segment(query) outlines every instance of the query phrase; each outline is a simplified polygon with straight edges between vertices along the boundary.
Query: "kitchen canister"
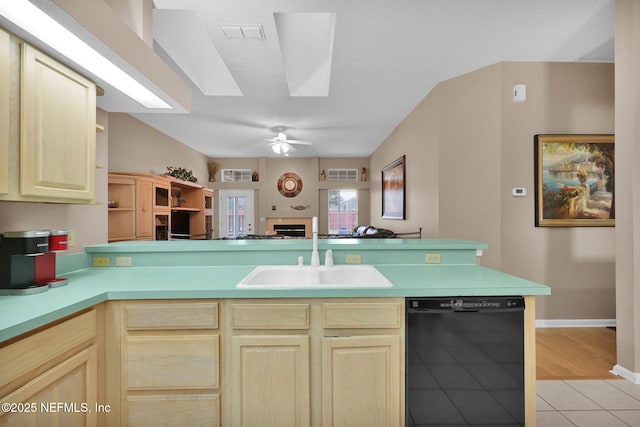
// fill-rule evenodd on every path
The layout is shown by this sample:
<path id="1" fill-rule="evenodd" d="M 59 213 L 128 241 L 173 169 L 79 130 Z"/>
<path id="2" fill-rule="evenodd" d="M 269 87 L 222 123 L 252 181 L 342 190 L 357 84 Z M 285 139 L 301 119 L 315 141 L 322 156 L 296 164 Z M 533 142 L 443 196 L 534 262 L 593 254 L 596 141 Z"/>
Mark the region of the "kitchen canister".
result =
<path id="1" fill-rule="evenodd" d="M 49 251 L 63 251 L 68 249 L 68 234 L 69 234 L 67 230 L 50 230 L 49 241 Z"/>

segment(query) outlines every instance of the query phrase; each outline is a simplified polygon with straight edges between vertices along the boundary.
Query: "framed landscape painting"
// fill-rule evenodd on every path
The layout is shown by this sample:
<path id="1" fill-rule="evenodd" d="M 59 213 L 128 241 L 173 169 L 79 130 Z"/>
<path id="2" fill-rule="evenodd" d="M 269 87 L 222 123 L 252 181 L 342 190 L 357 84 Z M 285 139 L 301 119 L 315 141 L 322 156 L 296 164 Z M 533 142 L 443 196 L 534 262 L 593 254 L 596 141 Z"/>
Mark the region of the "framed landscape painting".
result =
<path id="1" fill-rule="evenodd" d="M 405 219 L 405 156 L 402 156 L 382 169 L 382 217 L 389 219 Z"/>
<path id="2" fill-rule="evenodd" d="M 535 153 L 535 226 L 615 226 L 614 172 L 615 160 L 614 135 L 536 135 L 534 139 Z"/>

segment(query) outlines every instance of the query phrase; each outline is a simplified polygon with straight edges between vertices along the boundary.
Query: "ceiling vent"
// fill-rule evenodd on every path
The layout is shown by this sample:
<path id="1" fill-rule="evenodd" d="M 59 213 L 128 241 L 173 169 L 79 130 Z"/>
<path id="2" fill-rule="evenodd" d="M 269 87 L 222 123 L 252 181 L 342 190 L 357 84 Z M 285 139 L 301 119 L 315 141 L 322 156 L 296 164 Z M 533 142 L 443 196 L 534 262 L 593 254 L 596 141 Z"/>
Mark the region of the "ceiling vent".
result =
<path id="1" fill-rule="evenodd" d="M 263 27 L 259 25 L 222 25 L 221 28 L 227 39 L 255 39 L 264 40 L 265 38 Z"/>

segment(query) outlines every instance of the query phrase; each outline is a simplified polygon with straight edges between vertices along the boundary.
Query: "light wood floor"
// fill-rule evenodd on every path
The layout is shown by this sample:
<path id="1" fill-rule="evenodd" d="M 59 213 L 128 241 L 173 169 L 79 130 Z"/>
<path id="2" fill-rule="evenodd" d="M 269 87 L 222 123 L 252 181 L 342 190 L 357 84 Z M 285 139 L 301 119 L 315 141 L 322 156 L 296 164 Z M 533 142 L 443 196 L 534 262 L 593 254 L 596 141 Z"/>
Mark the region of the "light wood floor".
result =
<path id="1" fill-rule="evenodd" d="M 616 363 L 616 338 L 614 329 L 603 328 L 537 328 L 536 335 L 537 380 L 603 379 L 620 378 L 608 372 Z"/>

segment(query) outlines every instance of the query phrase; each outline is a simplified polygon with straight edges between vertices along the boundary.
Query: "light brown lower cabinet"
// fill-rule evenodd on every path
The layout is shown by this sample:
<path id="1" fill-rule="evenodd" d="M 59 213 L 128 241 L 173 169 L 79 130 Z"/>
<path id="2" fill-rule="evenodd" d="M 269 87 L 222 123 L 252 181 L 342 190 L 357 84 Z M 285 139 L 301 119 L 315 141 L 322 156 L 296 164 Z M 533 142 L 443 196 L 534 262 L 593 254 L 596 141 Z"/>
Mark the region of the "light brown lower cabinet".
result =
<path id="1" fill-rule="evenodd" d="M 231 393 L 229 405 L 231 416 L 229 426 L 259 426 L 302 427 L 310 425 L 310 337 L 306 335 L 252 335 L 250 336 L 234 336 L 231 340 L 231 354 L 230 373 Z"/>
<path id="2" fill-rule="evenodd" d="M 404 425 L 404 300 L 400 298 L 360 299 L 301 299 L 227 300 L 225 308 L 230 347 L 227 351 L 227 387 L 228 425 L 236 427 L 265 426 L 377 426 L 395 427 Z"/>
<path id="3" fill-rule="evenodd" d="M 107 399 L 114 404 L 114 409 L 107 419 L 107 425 L 139 427 L 150 426 L 221 426 L 220 335 L 218 320 L 218 302 L 213 300 L 175 301 L 156 300 L 152 301 L 112 301 L 108 303 L 107 314 L 109 325 L 106 336 L 108 350 L 106 360 L 108 373 L 106 381 Z"/>
<path id="4" fill-rule="evenodd" d="M 344 426 L 361 425 L 371 427 L 387 427 L 400 425 L 402 404 L 400 388 L 401 353 L 399 336 L 353 336 L 349 337 L 324 337 L 322 344 L 322 392 L 323 426 Z"/>
<path id="5" fill-rule="evenodd" d="M 0 426 L 50 426 L 54 425 L 74 427 L 93 426 L 97 425 L 97 359 L 96 347 L 92 346 L 71 357 L 30 381 L 22 387 L 2 399 L 3 404 L 13 405 L 12 412 L 3 412 L 4 416 L 0 417 Z"/>
<path id="6" fill-rule="evenodd" d="M 91 310 L 34 333 L 27 335 L 0 348 L 0 358 L 3 362 L 0 372 L 0 402 L 2 406 L 0 413 L 0 426 L 59 426 L 82 427 L 99 425 L 99 418 L 110 409 L 101 399 L 99 388 L 97 331 L 98 319 L 97 310 Z"/>

